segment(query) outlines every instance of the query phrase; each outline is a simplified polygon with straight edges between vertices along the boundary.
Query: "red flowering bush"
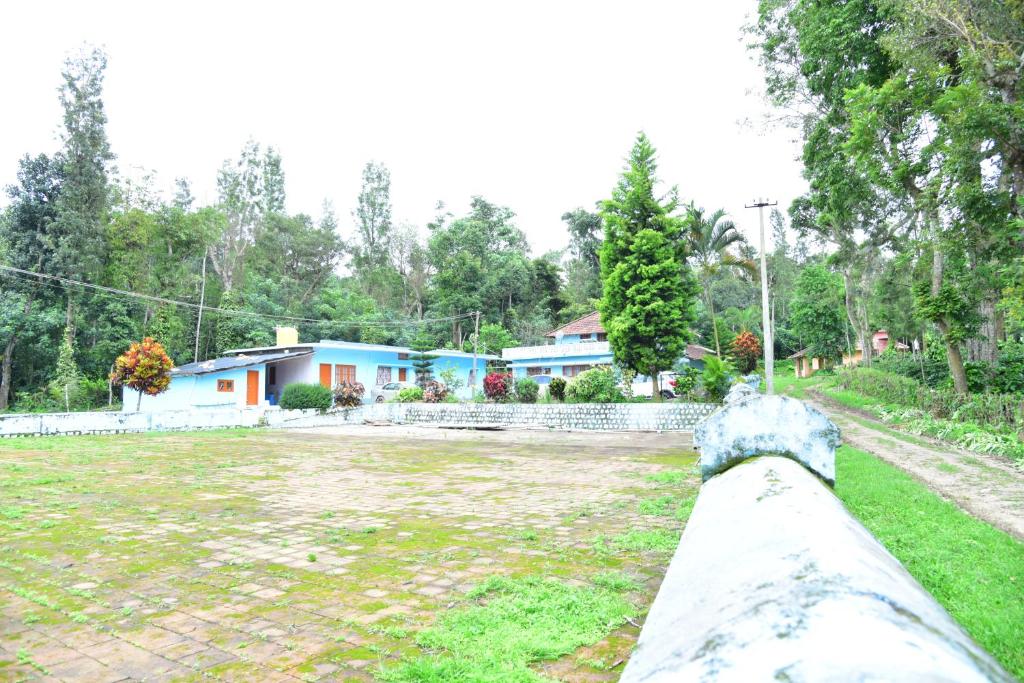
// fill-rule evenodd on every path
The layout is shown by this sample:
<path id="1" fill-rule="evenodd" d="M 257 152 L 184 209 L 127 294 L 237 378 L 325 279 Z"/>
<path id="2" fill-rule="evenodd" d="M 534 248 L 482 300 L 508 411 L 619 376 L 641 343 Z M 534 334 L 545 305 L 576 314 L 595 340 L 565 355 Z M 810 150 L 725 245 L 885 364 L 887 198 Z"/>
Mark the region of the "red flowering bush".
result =
<path id="1" fill-rule="evenodd" d="M 736 361 L 737 369 L 744 374 L 752 372 L 756 368 L 758 359 L 762 356 L 762 348 L 759 340 L 754 334 L 748 331 L 743 331 L 736 335 L 731 344 L 731 354 Z"/>
<path id="2" fill-rule="evenodd" d="M 346 408 L 351 408 L 356 407 L 362 404 L 362 400 L 365 392 L 365 388 L 363 384 L 359 382 L 344 382 L 334 387 L 333 392 L 333 396 L 335 405 Z"/>
<path id="3" fill-rule="evenodd" d="M 140 343 L 133 342 L 127 351 L 116 359 L 114 369 L 110 376 L 113 383 L 123 385 L 139 392 L 136 410 L 140 409 L 142 394 L 155 396 L 167 390 L 170 384 L 170 371 L 174 367 L 163 346 L 151 337 L 146 337 Z"/>
<path id="4" fill-rule="evenodd" d="M 491 400 L 500 402 L 509 399 L 512 392 L 513 382 L 513 377 L 511 373 L 492 372 L 485 376 L 483 383 L 483 388 L 486 398 Z"/>

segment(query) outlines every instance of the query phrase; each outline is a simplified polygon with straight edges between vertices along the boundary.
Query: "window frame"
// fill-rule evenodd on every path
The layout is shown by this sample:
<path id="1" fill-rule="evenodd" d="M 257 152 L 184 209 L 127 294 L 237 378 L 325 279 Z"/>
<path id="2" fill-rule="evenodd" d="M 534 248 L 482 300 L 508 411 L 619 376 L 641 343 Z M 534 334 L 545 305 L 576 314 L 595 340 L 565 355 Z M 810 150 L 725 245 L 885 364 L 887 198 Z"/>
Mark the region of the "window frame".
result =
<path id="1" fill-rule="evenodd" d="M 234 379 L 217 379 L 216 389 L 218 393 L 234 393 Z"/>

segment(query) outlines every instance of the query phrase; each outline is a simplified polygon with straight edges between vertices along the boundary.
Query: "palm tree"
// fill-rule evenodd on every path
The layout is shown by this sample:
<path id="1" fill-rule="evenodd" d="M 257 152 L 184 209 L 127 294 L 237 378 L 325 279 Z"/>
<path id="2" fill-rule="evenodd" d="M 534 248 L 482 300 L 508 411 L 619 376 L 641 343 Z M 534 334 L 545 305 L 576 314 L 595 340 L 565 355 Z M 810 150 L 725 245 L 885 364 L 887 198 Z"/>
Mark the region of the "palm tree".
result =
<path id="1" fill-rule="evenodd" d="M 689 249 L 689 259 L 696 272 L 702 286 L 704 301 L 711 319 L 714 337 L 716 353 L 721 357 L 721 351 L 716 318 L 711 291 L 711 281 L 715 275 L 723 269 L 731 269 L 752 275 L 757 272 L 755 263 L 751 260 L 734 254 L 728 250 L 731 245 L 745 243 L 745 238 L 737 229 L 733 221 L 726 218 L 726 212 L 720 208 L 705 218 L 705 211 L 692 203 L 688 206 L 684 230 Z"/>

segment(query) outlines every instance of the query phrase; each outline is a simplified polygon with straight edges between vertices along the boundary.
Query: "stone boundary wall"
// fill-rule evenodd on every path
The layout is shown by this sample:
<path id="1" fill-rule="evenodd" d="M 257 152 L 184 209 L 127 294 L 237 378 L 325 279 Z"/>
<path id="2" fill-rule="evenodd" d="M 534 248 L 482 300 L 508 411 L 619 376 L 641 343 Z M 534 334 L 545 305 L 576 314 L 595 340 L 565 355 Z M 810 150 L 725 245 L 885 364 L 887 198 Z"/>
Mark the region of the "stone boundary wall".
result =
<path id="1" fill-rule="evenodd" d="M 716 409 L 716 405 L 669 402 L 658 404 L 401 404 L 394 403 L 373 404 L 321 414 L 311 410 L 253 409 L 217 409 L 169 411 L 146 413 L 122 412 L 95 412 L 0 415 L 0 437 L 43 435 L 65 435 L 156 431 L 185 431 L 222 428 L 267 426 L 273 428 L 292 428 L 361 424 L 367 421 L 386 421 L 399 424 L 526 427 L 559 430 L 630 431 L 693 431 L 697 423 Z"/>

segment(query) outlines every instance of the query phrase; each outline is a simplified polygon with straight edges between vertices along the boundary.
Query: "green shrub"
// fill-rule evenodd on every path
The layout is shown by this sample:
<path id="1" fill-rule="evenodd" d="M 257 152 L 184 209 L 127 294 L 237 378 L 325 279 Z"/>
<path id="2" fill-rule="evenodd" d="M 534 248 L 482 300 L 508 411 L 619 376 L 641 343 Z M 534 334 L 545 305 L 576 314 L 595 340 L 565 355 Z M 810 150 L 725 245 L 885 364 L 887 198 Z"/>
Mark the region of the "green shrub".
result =
<path id="1" fill-rule="evenodd" d="M 721 402 L 728 391 L 731 383 L 732 368 L 728 362 L 716 356 L 708 354 L 704 358 L 705 366 L 702 375 L 702 385 L 708 399 L 714 402 Z"/>
<path id="2" fill-rule="evenodd" d="M 565 394 L 567 402 L 574 403 L 617 403 L 625 400 L 621 391 L 617 385 L 613 371 L 609 368 L 593 368 L 580 374 L 569 382 L 566 388 Z"/>
<path id="3" fill-rule="evenodd" d="M 424 396 L 424 392 L 422 388 L 417 386 L 407 387 L 400 390 L 396 397 L 396 400 L 401 403 L 416 402 L 422 401 Z"/>
<path id="4" fill-rule="evenodd" d="M 539 386 L 536 381 L 529 377 L 522 377 L 515 382 L 515 395 L 517 400 L 522 403 L 536 403 L 539 393 Z"/>
<path id="5" fill-rule="evenodd" d="M 284 387 L 279 403 L 283 409 L 308 409 L 327 410 L 331 408 L 333 398 L 331 390 L 319 384 L 292 383 Z"/>
<path id="6" fill-rule="evenodd" d="M 687 365 L 678 370 L 675 379 L 671 381 L 671 385 L 675 394 L 680 397 L 690 397 L 697 388 L 701 373 L 694 367 Z"/>
<path id="7" fill-rule="evenodd" d="M 335 405 L 348 408 L 356 407 L 362 404 L 362 400 L 365 392 L 365 388 L 363 384 L 359 382 L 345 382 L 334 387 L 333 392 L 333 397 Z"/>
<path id="8" fill-rule="evenodd" d="M 564 378 L 560 377 L 553 377 L 549 385 L 548 395 L 553 399 L 560 401 L 565 401 L 565 393 L 567 384 Z"/>
<path id="9" fill-rule="evenodd" d="M 886 403 L 918 409 L 934 417 L 992 425 L 998 428 L 1010 428 L 1019 432 L 1024 430 L 1024 396 L 1017 394 L 1000 394 L 986 393 L 961 395 L 950 389 L 931 389 L 912 379 L 870 368 L 857 367 L 838 370 L 836 374 L 836 384 L 838 388 L 853 391 Z"/>
<path id="10" fill-rule="evenodd" d="M 872 369 L 880 370 L 910 378 L 923 383 L 930 387 L 936 387 L 940 386 L 949 380 L 948 364 L 944 358 L 933 358 L 923 354 L 914 354 L 906 352 L 899 352 L 887 349 L 882 355 L 872 361 Z"/>

